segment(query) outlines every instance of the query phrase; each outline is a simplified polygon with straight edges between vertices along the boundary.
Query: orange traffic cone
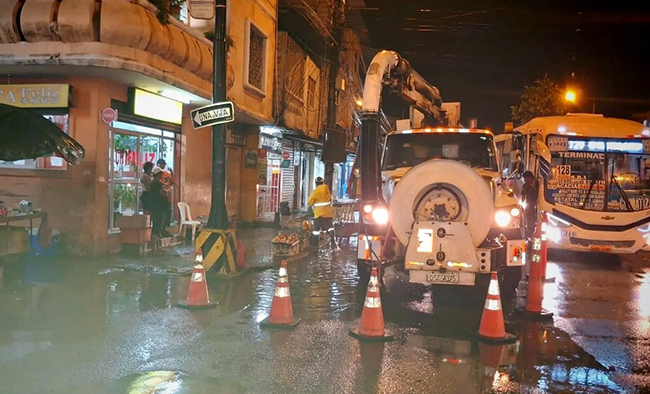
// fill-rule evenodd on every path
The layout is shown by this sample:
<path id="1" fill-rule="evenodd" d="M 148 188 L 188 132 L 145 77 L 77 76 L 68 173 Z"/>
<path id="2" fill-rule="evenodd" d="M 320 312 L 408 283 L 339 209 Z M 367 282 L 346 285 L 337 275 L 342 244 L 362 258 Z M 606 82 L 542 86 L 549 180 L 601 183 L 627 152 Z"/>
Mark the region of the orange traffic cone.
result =
<path id="1" fill-rule="evenodd" d="M 246 251 L 242 242 L 241 239 L 237 238 L 237 262 L 236 264 L 238 269 L 247 270 L 248 268 L 246 255 Z"/>
<path id="2" fill-rule="evenodd" d="M 529 270 L 528 291 L 526 299 L 526 305 L 523 312 L 532 317 L 544 318 L 551 317 L 552 313 L 542 309 L 543 290 L 542 273 L 542 251 L 541 226 L 539 223 L 536 227 L 534 236 L 532 242 L 532 247 L 529 266 Z"/>
<path id="3" fill-rule="evenodd" d="M 301 319 L 294 319 L 288 280 L 287 269 L 287 264 L 285 260 L 282 260 L 278 280 L 276 286 L 275 294 L 271 304 L 270 315 L 259 324 L 263 327 L 293 328 L 299 323 Z"/>
<path id="4" fill-rule="evenodd" d="M 490 342 L 499 343 L 515 342 L 517 338 L 513 335 L 505 332 L 505 325 L 500 295 L 497 273 L 493 271 L 491 278 L 478 333 L 480 339 Z"/>
<path id="5" fill-rule="evenodd" d="M 211 302 L 209 298 L 209 294 L 206 279 L 205 270 L 203 264 L 203 257 L 201 249 L 197 249 L 196 254 L 195 261 L 187 296 L 186 301 L 178 301 L 177 305 L 184 308 L 191 309 L 204 309 L 216 307 L 219 303 L 215 302 Z"/>
<path id="6" fill-rule="evenodd" d="M 501 357 L 504 346 L 503 344 L 497 345 L 479 342 L 480 369 L 479 369 L 481 377 L 479 386 L 482 393 L 488 393 L 493 392 L 493 387 L 495 383 L 495 377 L 500 364 Z"/>
<path id="7" fill-rule="evenodd" d="M 394 339 L 394 335 L 390 334 L 385 330 L 383 318 L 383 314 L 380 295 L 380 287 L 377 275 L 377 268 L 373 267 L 367 290 L 364 306 L 359 324 L 358 330 L 350 330 L 349 334 L 358 340 L 367 341 L 390 341 Z"/>
<path id="8" fill-rule="evenodd" d="M 547 277 L 547 270 L 548 248 L 548 234 L 547 236 L 548 227 L 547 214 L 544 212 L 542 212 L 541 237 L 541 248 L 540 252 L 541 260 L 541 275 L 543 283 L 551 283 L 555 282 L 555 278 L 551 277 Z"/>
<path id="9" fill-rule="evenodd" d="M 532 322 L 528 321 L 523 325 L 521 335 L 521 345 L 519 361 L 519 365 L 522 369 L 522 372 L 535 370 L 540 345 L 539 334 L 541 328 L 539 322 Z"/>

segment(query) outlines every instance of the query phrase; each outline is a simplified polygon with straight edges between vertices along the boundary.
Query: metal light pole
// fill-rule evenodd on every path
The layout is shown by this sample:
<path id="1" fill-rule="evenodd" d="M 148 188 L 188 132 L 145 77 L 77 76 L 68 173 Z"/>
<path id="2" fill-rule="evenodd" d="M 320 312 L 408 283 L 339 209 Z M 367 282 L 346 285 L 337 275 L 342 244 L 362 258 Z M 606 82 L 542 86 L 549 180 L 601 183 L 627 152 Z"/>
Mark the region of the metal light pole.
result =
<path id="1" fill-rule="evenodd" d="M 212 125 L 212 174 L 211 207 L 208 222 L 208 227 L 214 229 L 229 229 L 229 221 L 225 202 L 226 186 L 226 125 L 222 124 Z M 213 92 L 212 99 L 213 103 L 226 101 L 226 21 L 227 9 L 226 0 L 216 0 L 215 11 L 215 30 L 213 45 Z"/>
<path id="2" fill-rule="evenodd" d="M 336 98 L 337 94 L 336 83 L 340 65 L 340 56 L 343 26 L 344 22 L 344 0 L 334 0 L 333 6 L 332 33 L 335 42 L 329 49 L 330 66 L 328 80 L 328 107 L 326 123 L 325 136 L 327 139 L 329 132 L 334 132 L 337 122 L 338 107 L 336 103 Z M 333 186 L 334 162 L 328 161 L 325 164 L 325 173 L 324 179 L 325 183 L 329 188 L 334 195 Z"/>

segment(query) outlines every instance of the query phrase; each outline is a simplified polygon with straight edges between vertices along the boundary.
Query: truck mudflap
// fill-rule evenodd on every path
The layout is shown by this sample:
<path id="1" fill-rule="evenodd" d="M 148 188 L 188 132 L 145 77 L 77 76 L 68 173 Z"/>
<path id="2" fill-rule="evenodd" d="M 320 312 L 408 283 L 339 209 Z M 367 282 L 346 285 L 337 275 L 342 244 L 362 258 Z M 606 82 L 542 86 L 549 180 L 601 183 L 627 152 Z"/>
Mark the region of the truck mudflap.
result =
<path id="1" fill-rule="evenodd" d="M 382 258 L 382 243 L 384 237 L 378 236 L 371 236 L 359 235 L 357 250 L 357 259 L 361 260 L 372 261 L 370 260 L 376 261 L 379 257 L 380 261 Z"/>

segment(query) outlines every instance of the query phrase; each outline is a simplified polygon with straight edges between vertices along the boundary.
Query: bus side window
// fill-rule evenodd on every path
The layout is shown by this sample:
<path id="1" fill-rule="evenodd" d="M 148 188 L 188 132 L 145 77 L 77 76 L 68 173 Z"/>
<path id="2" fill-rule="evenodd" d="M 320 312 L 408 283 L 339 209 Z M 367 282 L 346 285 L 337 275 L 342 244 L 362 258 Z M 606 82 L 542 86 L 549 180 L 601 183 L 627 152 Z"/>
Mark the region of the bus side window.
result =
<path id="1" fill-rule="evenodd" d="M 501 172 L 501 175 L 503 178 L 507 178 L 509 171 L 508 163 L 509 161 L 509 154 L 507 151 L 506 140 L 496 142 L 496 146 L 498 161 L 498 165 Z"/>

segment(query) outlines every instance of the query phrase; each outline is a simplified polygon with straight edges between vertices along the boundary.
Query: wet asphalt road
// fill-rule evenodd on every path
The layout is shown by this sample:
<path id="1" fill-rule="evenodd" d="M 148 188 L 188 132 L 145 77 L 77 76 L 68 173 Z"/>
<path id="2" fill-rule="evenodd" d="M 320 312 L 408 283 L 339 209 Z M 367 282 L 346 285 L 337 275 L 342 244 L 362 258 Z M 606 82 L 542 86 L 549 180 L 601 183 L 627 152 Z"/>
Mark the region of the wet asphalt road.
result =
<path id="1" fill-rule="evenodd" d="M 467 289 L 438 290 L 408 285 L 391 270 L 386 275 L 387 290 L 382 295 L 387 326 L 397 334 L 394 343 L 361 344 L 347 335 L 359 315 L 366 289 L 357 287 L 353 251 L 323 252 L 288 266 L 295 315 L 303 319 L 294 331 L 265 331 L 256 324 L 267 316 L 277 277 L 277 269 L 257 270 L 233 279 L 209 281 L 211 298 L 219 302 L 219 309 L 191 312 L 174 306 L 186 293 L 190 277 L 167 270 L 155 269 L 155 265 L 98 260 L 42 260 L 31 258 L 5 269 L 4 285 L 0 291 L 0 393 L 412 393 L 565 392 L 613 393 L 650 391 L 650 268 L 630 270 L 616 260 L 592 255 L 554 254 L 548 271 L 557 281 L 546 285 L 544 307 L 556 313 L 553 321 L 545 323 L 524 322 L 508 315 L 506 328 L 520 338 L 517 344 L 501 347 L 479 345 L 473 335 L 479 323 L 483 300 Z M 507 315 L 523 299 L 519 298 L 504 300 Z M 186 269 L 191 259 L 176 258 Z"/>

